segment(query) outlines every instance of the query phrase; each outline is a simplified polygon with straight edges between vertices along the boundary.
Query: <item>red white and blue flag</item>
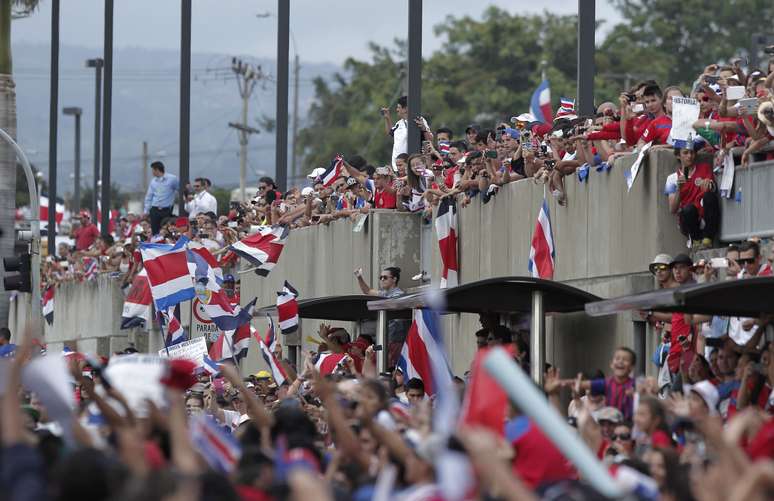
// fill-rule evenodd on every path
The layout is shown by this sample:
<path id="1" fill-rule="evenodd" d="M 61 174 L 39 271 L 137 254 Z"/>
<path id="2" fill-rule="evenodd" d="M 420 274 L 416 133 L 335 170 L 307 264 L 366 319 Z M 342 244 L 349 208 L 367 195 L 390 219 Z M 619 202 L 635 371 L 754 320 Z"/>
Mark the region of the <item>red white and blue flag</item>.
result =
<path id="1" fill-rule="evenodd" d="M 43 228 L 47 228 L 49 212 L 49 201 L 48 197 L 44 196 L 40 196 L 40 227 Z M 57 202 L 55 205 L 55 223 L 57 227 L 60 225 L 64 217 L 65 209 L 65 204 Z"/>
<path id="2" fill-rule="evenodd" d="M 253 315 L 255 304 L 258 298 L 254 298 L 250 303 L 243 308 L 236 306 L 237 310 L 234 312 L 239 318 L 245 320 L 239 326 L 231 330 L 222 331 L 215 342 L 211 346 L 209 352 L 210 358 L 218 362 L 231 359 L 237 363 L 247 355 L 251 336 L 253 331 L 250 321 Z"/>
<path id="3" fill-rule="evenodd" d="M 273 378 L 276 384 L 280 386 L 287 380 L 287 376 L 281 364 L 274 353 L 277 344 L 276 339 L 274 325 L 272 318 L 267 315 L 268 329 L 265 339 L 261 339 L 258 335 L 259 344 L 262 354 L 264 360 L 271 370 Z"/>
<path id="4" fill-rule="evenodd" d="M 42 298 L 42 313 L 46 321 L 51 326 L 53 322 L 54 312 L 54 298 L 55 286 L 49 286 L 45 291 Z"/>
<path id="5" fill-rule="evenodd" d="M 278 261 L 289 232 L 287 225 L 278 225 L 270 227 L 262 227 L 259 232 L 231 245 L 229 249 L 248 261 L 256 267 L 255 272 L 260 276 L 267 276 L 271 271 Z"/>
<path id="6" fill-rule="evenodd" d="M 189 241 L 187 244 L 188 254 L 189 270 L 197 280 L 202 277 L 205 277 L 222 286 L 223 278 L 223 272 L 218 261 L 208 249 L 199 242 Z"/>
<path id="7" fill-rule="evenodd" d="M 441 199 L 438 209 L 435 222 L 435 225 L 442 262 L 442 273 L 440 283 L 440 288 L 455 287 L 458 283 L 458 273 L 459 267 L 457 249 L 458 245 L 457 234 L 457 215 L 456 202 L 450 197 Z"/>
<path id="8" fill-rule="evenodd" d="M 544 279 L 553 279 L 555 259 L 555 250 L 551 224 L 549 208 L 547 202 L 544 198 L 538 217 L 532 239 L 529 255 L 528 269 L 532 277 Z"/>
<path id="9" fill-rule="evenodd" d="M 322 182 L 325 188 L 331 186 L 342 174 L 344 167 L 344 159 L 339 155 L 335 155 L 326 171 L 316 178 L 314 182 Z"/>
<path id="10" fill-rule="evenodd" d="M 320 353 L 315 363 L 315 367 L 321 376 L 332 374 L 343 361 L 347 355 L 346 353 Z"/>
<path id="11" fill-rule="evenodd" d="M 91 281 L 97 279 L 98 269 L 98 262 L 96 258 L 88 257 L 83 258 L 82 264 L 84 269 L 83 270 L 83 280 Z"/>
<path id="12" fill-rule="evenodd" d="M 181 237 L 174 245 L 145 243 L 140 245 L 140 249 L 144 266 L 147 271 L 152 296 L 155 302 L 157 310 L 162 311 L 195 297 L 194 283 L 189 270 L 186 247 L 187 238 Z"/>
<path id="13" fill-rule="evenodd" d="M 551 103 L 550 88 L 548 80 L 543 80 L 531 97 L 530 106 L 530 113 L 534 116 L 536 121 L 549 124 L 553 121 Z"/>
<path id="14" fill-rule="evenodd" d="M 299 313 L 297 301 L 298 291 L 286 280 L 282 291 L 277 292 L 277 302 L 278 318 L 279 324 L 282 334 L 289 334 L 297 331 L 299 320 Z"/>
<path id="15" fill-rule="evenodd" d="M 241 448 L 235 437 L 228 433 L 215 421 L 205 414 L 201 414 L 189 420 L 189 434 L 194 447 L 205 460 L 214 470 L 227 474 L 233 471 L 242 454 Z"/>
<path id="16" fill-rule="evenodd" d="M 151 305 L 152 299 L 150 287 L 147 276 L 147 271 L 143 267 L 134 278 L 124 302 L 122 314 L 121 329 L 127 329 L 135 327 L 149 328 L 151 317 Z"/>
<path id="17" fill-rule="evenodd" d="M 564 97 L 560 97 L 560 106 L 557 112 L 556 117 L 557 119 L 562 117 L 571 118 L 575 117 L 575 101 L 572 99 Z"/>
<path id="18" fill-rule="evenodd" d="M 213 376 L 217 375 L 220 371 L 219 364 L 209 357 L 206 354 L 203 358 L 203 363 L 202 367 L 204 371 Z"/>
<path id="19" fill-rule="evenodd" d="M 185 341 L 187 336 L 179 320 L 175 315 L 174 307 L 161 312 L 167 331 L 166 338 L 166 346 L 168 347 Z"/>
<path id="20" fill-rule="evenodd" d="M 426 394 L 432 396 L 441 385 L 445 386 L 452 383 L 451 374 L 443 347 L 437 314 L 431 310 L 417 309 L 413 313 L 414 318 L 399 358 L 398 365 L 402 370 L 406 380 L 417 377 L 423 381 Z M 434 365 L 438 367 L 445 367 L 445 370 L 434 370 Z"/>

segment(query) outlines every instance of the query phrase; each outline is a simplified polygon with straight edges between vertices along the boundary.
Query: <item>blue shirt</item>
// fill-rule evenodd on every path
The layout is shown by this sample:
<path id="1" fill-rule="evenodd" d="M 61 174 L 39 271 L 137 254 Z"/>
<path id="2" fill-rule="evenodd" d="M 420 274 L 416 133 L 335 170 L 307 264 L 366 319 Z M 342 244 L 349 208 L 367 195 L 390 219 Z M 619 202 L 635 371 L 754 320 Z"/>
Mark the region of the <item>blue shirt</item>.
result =
<path id="1" fill-rule="evenodd" d="M 170 207 L 174 204 L 176 191 L 178 190 L 179 182 L 177 177 L 168 173 L 166 173 L 159 177 L 153 177 L 149 185 L 144 202 L 144 212 L 148 213 L 151 207 L 165 208 Z"/>

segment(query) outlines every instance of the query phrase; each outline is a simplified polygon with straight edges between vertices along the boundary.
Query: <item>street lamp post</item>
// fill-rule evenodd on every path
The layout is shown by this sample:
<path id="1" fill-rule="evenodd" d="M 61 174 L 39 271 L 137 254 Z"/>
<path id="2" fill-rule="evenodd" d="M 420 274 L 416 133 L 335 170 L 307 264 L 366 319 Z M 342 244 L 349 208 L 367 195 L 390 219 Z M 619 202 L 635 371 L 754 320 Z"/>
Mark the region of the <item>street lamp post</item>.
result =
<path id="1" fill-rule="evenodd" d="M 86 60 L 86 67 L 95 68 L 95 118 L 94 141 L 94 164 L 93 187 L 92 205 L 91 209 L 95 222 L 96 220 L 97 204 L 97 194 L 99 189 L 100 171 L 101 124 L 102 86 L 102 75 L 103 59 L 99 58 Z"/>
<path id="2" fill-rule="evenodd" d="M 62 114 L 67 115 L 74 116 L 75 120 L 74 169 L 74 199 L 72 212 L 77 213 L 80 211 L 80 179 L 81 157 L 81 120 L 82 108 L 78 107 L 65 107 Z"/>

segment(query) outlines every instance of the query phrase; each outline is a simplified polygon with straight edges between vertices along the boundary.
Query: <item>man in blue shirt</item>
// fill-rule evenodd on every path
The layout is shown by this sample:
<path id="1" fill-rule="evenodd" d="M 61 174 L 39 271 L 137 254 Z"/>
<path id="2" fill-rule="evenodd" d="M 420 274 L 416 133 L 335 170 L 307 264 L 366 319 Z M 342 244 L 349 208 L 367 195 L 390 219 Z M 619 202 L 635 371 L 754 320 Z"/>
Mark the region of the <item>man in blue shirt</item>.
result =
<path id="1" fill-rule="evenodd" d="M 144 206 L 144 213 L 150 216 L 150 222 L 153 235 L 157 235 L 160 230 L 162 221 L 172 215 L 172 207 L 175 202 L 176 192 L 179 187 L 179 181 L 177 177 L 171 174 L 166 174 L 164 165 L 161 161 L 156 161 L 151 164 L 153 178 L 150 183 L 145 197 Z"/>

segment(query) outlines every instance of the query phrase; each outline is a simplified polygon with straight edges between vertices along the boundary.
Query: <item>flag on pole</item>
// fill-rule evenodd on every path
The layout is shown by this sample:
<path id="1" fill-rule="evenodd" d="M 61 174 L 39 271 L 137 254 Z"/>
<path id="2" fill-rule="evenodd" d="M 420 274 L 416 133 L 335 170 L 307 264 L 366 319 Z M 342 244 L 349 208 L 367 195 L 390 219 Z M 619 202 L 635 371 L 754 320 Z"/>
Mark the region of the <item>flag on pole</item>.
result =
<path id="1" fill-rule="evenodd" d="M 265 339 L 261 339 L 258 335 L 259 344 L 262 354 L 264 360 L 271 370 L 273 378 L 276 384 L 280 386 L 287 380 L 287 376 L 282 366 L 274 353 L 276 346 L 276 339 L 274 325 L 272 318 L 267 314 L 268 328 Z"/>
<path id="2" fill-rule="evenodd" d="M 426 394 L 431 396 L 435 394 L 439 385 L 451 383 L 451 376 L 445 354 L 443 350 L 437 316 L 432 310 L 416 309 L 413 314 L 413 321 L 409 330 L 397 364 L 402 370 L 406 380 L 417 377 L 423 381 Z M 433 371 L 434 363 L 446 367 L 446 371 Z"/>
<path id="3" fill-rule="evenodd" d="M 209 357 L 206 354 L 203 358 L 203 367 L 204 371 L 213 376 L 217 375 L 220 371 L 219 364 Z"/>
<path id="4" fill-rule="evenodd" d="M 175 315 L 174 306 L 166 311 L 161 312 L 167 330 L 166 339 L 166 346 L 168 347 L 185 341 L 187 336 L 177 317 Z"/>
<path id="5" fill-rule="evenodd" d="M 228 433 L 212 418 L 203 413 L 189 420 L 189 434 L 193 445 L 209 465 L 214 469 L 222 473 L 230 473 L 235 467 L 241 456 L 241 448 L 235 437 Z"/>
<path id="6" fill-rule="evenodd" d="M 54 294 L 55 290 L 54 286 L 49 286 L 45 291 L 42 298 L 42 313 L 46 321 L 51 326 L 53 322 L 54 312 Z"/>
<path id="7" fill-rule="evenodd" d="M 282 334 L 289 334 L 297 331 L 299 320 L 299 316 L 297 300 L 298 292 L 288 281 L 284 281 L 284 286 L 282 291 L 277 292 L 277 307 L 279 324 Z"/>
<path id="8" fill-rule="evenodd" d="M 322 182 L 325 188 L 331 186 L 342 174 L 344 167 L 344 160 L 340 155 L 336 155 L 332 160 L 325 172 L 318 176 L 315 180 L 315 182 Z"/>
<path id="9" fill-rule="evenodd" d="M 488 429 L 493 433 L 502 437 L 505 431 L 503 424 L 507 418 L 508 398 L 504 391 L 482 366 L 483 359 L 491 352 L 489 348 L 477 351 L 472 367 L 468 385 L 465 393 L 460 420 L 460 425 L 484 427 Z M 513 354 L 512 345 L 508 350 Z"/>
<path id="10" fill-rule="evenodd" d="M 163 311 L 184 301 L 195 298 L 194 284 L 189 269 L 186 248 L 187 238 L 181 237 L 174 245 L 146 243 L 140 244 L 140 249 L 144 266 L 147 271 L 152 296 L 155 302 L 157 309 Z"/>
<path id="11" fill-rule="evenodd" d="M 49 212 L 49 201 L 48 197 L 44 196 L 40 196 L 40 215 L 41 228 L 47 228 Z M 56 202 L 55 207 L 55 223 L 57 227 L 60 225 L 64 217 L 65 207 L 63 203 Z"/>
<path id="12" fill-rule="evenodd" d="M 458 273 L 459 267 L 457 249 L 458 245 L 457 234 L 457 214 L 456 203 L 453 198 L 448 197 L 441 199 L 436 216 L 435 224 L 442 263 L 442 273 L 440 283 L 440 288 L 455 287 L 458 283 Z"/>
<path id="13" fill-rule="evenodd" d="M 151 303 L 152 299 L 150 287 L 147 276 L 147 271 L 143 267 L 134 278 L 124 302 L 122 314 L 121 329 L 127 329 L 135 327 L 149 328 L 151 316 Z"/>
<path id="14" fill-rule="evenodd" d="M 261 276 L 267 276 L 271 271 L 278 261 L 289 232 L 287 225 L 279 225 L 270 227 L 262 227 L 259 232 L 231 245 L 229 249 L 248 261 L 256 268 L 255 273 Z"/>
<path id="15" fill-rule="evenodd" d="M 548 80 L 543 80 L 531 97 L 530 108 L 530 113 L 534 116 L 536 121 L 547 124 L 551 123 L 553 118 L 552 115 L 550 89 Z"/>
<path id="16" fill-rule="evenodd" d="M 544 279 L 553 279 L 555 263 L 555 250 L 551 224 L 549 208 L 546 199 L 544 198 L 537 220 L 530 248 L 528 268 L 532 277 Z"/>

